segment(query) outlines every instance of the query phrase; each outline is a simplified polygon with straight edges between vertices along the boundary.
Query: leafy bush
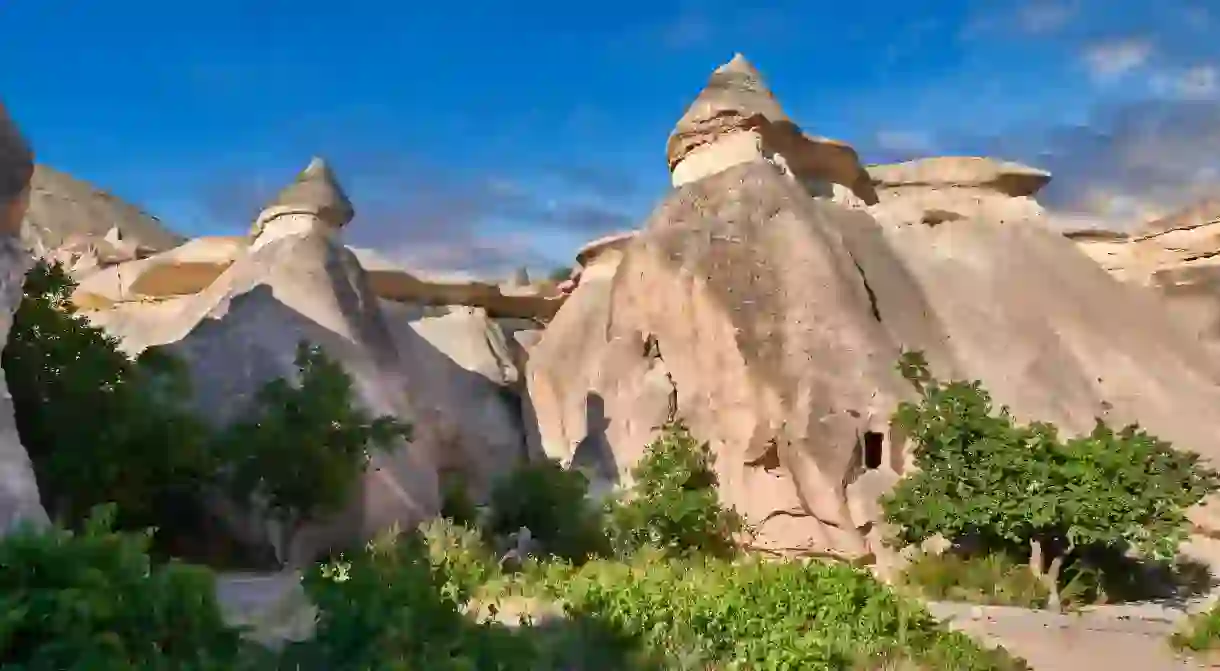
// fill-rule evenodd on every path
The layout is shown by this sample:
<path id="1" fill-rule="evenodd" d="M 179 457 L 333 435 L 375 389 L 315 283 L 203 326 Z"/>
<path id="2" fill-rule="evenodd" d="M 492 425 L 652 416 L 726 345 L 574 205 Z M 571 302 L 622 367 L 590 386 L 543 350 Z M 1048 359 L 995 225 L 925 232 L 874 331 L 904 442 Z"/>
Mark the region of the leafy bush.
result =
<path id="1" fill-rule="evenodd" d="M 40 531 L 24 528 L 0 540 L 0 655 L 0 666 L 6 669 L 86 669 L 99 671 L 137 669 L 230 671 L 241 666 L 245 649 L 237 631 L 224 624 L 214 596 L 214 579 L 208 570 L 175 563 L 154 567 L 147 553 L 149 540 L 146 534 L 112 533 L 114 507 L 100 508 L 86 521 L 80 534 L 55 529 Z"/>
<path id="2" fill-rule="evenodd" d="M 544 553 L 567 560 L 580 562 L 592 555 L 601 555 L 609 550 L 599 514 L 586 501 L 588 480 L 578 471 L 564 469 L 556 460 L 546 460 L 524 465 L 495 483 L 490 494 L 490 510 L 486 531 L 494 537 L 501 537 L 516 532 L 522 527 L 528 528 Z"/>
<path id="3" fill-rule="evenodd" d="M 477 589 L 499 573 L 496 560 L 485 544 L 480 532 L 446 519 L 441 518 L 426 522 L 420 526 L 419 530 L 427 550 L 430 562 L 444 577 L 443 593 L 457 603 L 464 603 L 472 597 Z"/>
<path id="4" fill-rule="evenodd" d="M 1171 635 L 1170 642 L 1175 649 L 1200 654 L 1205 654 L 1214 657 L 1220 649 L 1220 605 L 1214 605 L 1207 610 L 1190 617 L 1182 627 Z"/>
<path id="5" fill-rule="evenodd" d="M 110 502 L 118 504 L 117 523 L 125 529 L 181 523 L 182 505 L 215 468 L 206 450 L 206 433 L 185 406 L 190 391 L 183 368 L 167 355 L 151 350 L 134 361 L 118 349 L 118 341 L 77 314 L 69 299 L 76 285 L 61 267 L 40 261 L 27 274 L 24 294 L 3 354 L 3 366 L 12 398 L 18 431 L 33 463 L 50 514 L 69 524 L 78 524 L 93 506 Z"/>
<path id="6" fill-rule="evenodd" d="M 670 668 L 847 669 L 885 659 L 908 659 L 928 668 L 950 668 L 959 671 L 1028 668 L 1002 651 L 985 650 L 963 635 L 947 633 L 922 608 L 899 597 L 864 571 L 842 565 L 756 560 L 729 561 L 713 558 L 671 559 L 656 551 L 643 551 L 629 564 L 598 560 L 556 578 L 547 586 L 555 597 L 564 600 L 571 615 L 599 620 L 643 647 L 661 654 Z"/>
<path id="7" fill-rule="evenodd" d="M 353 401 L 352 380 L 340 364 L 327 357 L 321 349 L 301 342 L 295 359 L 300 374 L 296 386 L 284 379 L 272 380 L 261 388 L 247 413 L 218 434 L 215 440 L 216 451 L 223 463 L 222 476 L 238 500 L 261 500 L 284 525 L 290 537 L 305 520 L 341 510 L 349 502 L 370 458 L 369 448 L 390 449 L 398 438 L 411 439 L 411 428 L 388 416 L 374 418 Z"/>
<path id="8" fill-rule="evenodd" d="M 441 477 L 441 517 L 448 519 L 459 525 L 472 526 L 476 525 L 479 519 L 479 511 L 470 497 L 464 478 L 454 475 L 447 477 Z"/>
<path id="9" fill-rule="evenodd" d="M 906 353 L 898 366 L 920 394 L 920 403 L 901 403 L 892 421 L 913 440 L 918 472 L 903 480 L 881 503 L 888 519 L 900 528 L 900 540 L 917 543 L 938 533 L 955 542 L 969 540 L 988 552 L 1003 552 L 1022 559 L 1048 588 L 1051 607 L 1058 607 L 1063 567 L 1093 552 L 1111 556 L 1129 553 L 1157 560 L 1171 559 L 1186 534 L 1186 509 L 1220 487 L 1220 474 L 1201 465 L 1197 456 L 1178 451 L 1133 425 L 1116 432 L 1099 421 L 1091 435 L 1063 440 L 1049 423 L 1017 424 L 1006 408 L 995 409 L 988 393 L 976 382 L 939 382 L 930 375 L 926 361 L 918 353 Z"/>
<path id="10" fill-rule="evenodd" d="M 1048 591 L 1045 585 L 1022 564 L 1003 554 L 993 554 L 974 557 L 948 553 L 943 555 L 927 554 L 917 556 L 903 572 L 903 581 L 919 588 L 925 597 L 936 600 L 963 601 L 973 603 L 1039 608 L 1045 607 L 1048 599 Z"/>
<path id="11" fill-rule="evenodd" d="M 644 456 L 633 469 L 633 485 L 625 500 L 608 505 L 609 528 L 614 548 L 621 554 L 630 554 L 646 546 L 657 547 L 674 556 L 698 553 L 727 557 L 735 552 L 734 535 L 744 529 L 743 519 L 734 511 L 721 506 L 717 490 L 717 479 L 713 469 L 714 458 L 707 444 L 700 444 L 680 421 L 666 423 L 657 439 L 647 447 Z"/>
<path id="12" fill-rule="evenodd" d="M 362 669 L 493 669 L 529 671 L 539 654 L 530 641 L 499 624 L 478 624 L 463 616 L 464 595 L 443 589 L 449 579 L 442 564 L 434 567 L 424 540 L 417 534 L 398 535 L 388 532 L 348 561 L 333 563 L 305 575 L 304 586 L 319 610 L 315 639 L 290 646 L 285 652 L 284 668 L 305 670 Z"/>

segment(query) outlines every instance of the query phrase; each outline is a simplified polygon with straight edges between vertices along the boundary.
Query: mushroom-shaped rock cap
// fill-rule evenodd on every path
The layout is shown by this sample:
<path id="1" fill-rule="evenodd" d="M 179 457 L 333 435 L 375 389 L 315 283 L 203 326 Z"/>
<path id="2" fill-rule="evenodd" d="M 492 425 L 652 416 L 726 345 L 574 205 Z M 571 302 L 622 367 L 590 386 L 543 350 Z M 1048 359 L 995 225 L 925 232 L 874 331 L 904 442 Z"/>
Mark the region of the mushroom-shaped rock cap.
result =
<path id="1" fill-rule="evenodd" d="M 286 187 L 263 209 L 252 231 L 254 235 L 259 234 L 267 221 L 279 215 L 302 213 L 315 215 L 328 225 L 339 228 L 349 223 L 354 216 L 354 209 L 331 169 L 322 158 L 314 157 L 306 168 L 299 173 L 293 183 Z"/>
<path id="2" fill-rule="evenodd" d="M 741 54 L 737 52 L 731 60 L 714 71 L 707 84 L 679 121 L 669 138 L 667 151 L 670 170 L 693 149 L 708 142 L 717 135 L 739 128 L 750 128 L 766 123 L 791 122 L 770 90 L 763 81 L 760 72 Z"/>
<path id="3" fill-rule="evenodd" d="M 1018 163 L 982 157 L 961 157 L 951 156 L 914 160 L 901 163 L 869 166 L 867 170 L 877 188 L 928 187 L 962 187 L 991 189 L 1015 197 L 1034 195 L 1051 180 L 1051 173 Z"/>
<path id="4" fill-rule="evenodd" d="M 577 264 L 583 268 L 587 267 L 599 256 L 609 250 L 621 249 L 638 236 L 638 231 L 626 231 L 611 234 L 597 239 L 588 243 L 578 250 L 576 257 Z"/>

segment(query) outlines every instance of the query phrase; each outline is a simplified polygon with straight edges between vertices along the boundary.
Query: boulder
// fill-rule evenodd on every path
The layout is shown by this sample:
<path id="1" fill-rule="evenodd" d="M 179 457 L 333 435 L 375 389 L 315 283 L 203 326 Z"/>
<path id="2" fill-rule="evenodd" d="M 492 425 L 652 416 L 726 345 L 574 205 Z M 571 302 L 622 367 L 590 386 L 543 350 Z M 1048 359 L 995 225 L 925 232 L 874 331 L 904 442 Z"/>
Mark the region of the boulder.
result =
<path id="1" fill-rule="evenodd" d="M 868 175 L 860 165 L 856 152 L 848 145 L 831 139 L 807 135 L 785 113 L 755 67 L 739 53 L 732 60 L 716 69 L 703 90 L 691 104 L 670 135 L 667 148 L 668 161 L 675 188 L 736 165 L 762 158 L 780 165 L 784 171 L 816 195 L 834 199 L 855 206 L 875 203 L 877 198 Z"/>

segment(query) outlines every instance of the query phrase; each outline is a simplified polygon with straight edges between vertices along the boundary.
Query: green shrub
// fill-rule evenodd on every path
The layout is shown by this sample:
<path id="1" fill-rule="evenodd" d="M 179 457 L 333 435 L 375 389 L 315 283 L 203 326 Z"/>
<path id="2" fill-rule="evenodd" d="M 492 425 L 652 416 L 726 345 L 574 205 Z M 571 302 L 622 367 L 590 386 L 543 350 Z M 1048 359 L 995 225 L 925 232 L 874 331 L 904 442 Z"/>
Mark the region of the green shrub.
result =
<path id="1" fill-rule="evenodd" d="M 464 478 L 457 475 L 452 475 L 441 478 L 441 516 L 459 525 L 472 526 L 476 525 L 479 519 L 479 512 L 469 495 L 468 489 Z"/>
<path id="2" fill-rule="evenodd" d="M 490 511 L 486 531 L 493 539 L 517 532 L 522 527 L 527 527 L 543 553 L 578 563 L 590 556 L 604 554 L 609 550 L 599 514 L 586 501 L 588 480 L 578 471 L 564 469 L 556 460 L 545 460 L 526 464 L 494 483 L 490 497 Z"/>
<path id="3" fill-rule="evenodd" d="M 68 298 L 76 286 L 61 266 L 39 261 L 28 273 L 21 302 L 3 356 L 3 366 L 13 401 L 17 429 L 34 465 L 45 502 L 52 516 L 72 526 L 80 523 L 94 506 L 111 502 L 118 504 L 117 523 L 121 528 L 142 529 L 151 526 L 183 526 L 182 508 L 215 468 L 206 448 L 206 433 L 187 408 L 189 386 L 184 369 L 168 356 L 152 349 L 134 361 L 118 349 L 118 341 L 77 314 Z"/>
<path id="4" fill-rule="evenodd" d="M 301 670 L 366 669 L 414 669 L 445 670 L 492 669 L 530 671 L 539 653 L 531 641 L 498 624 L 476 624 L 461 613 L 467 595 L 444 588 L 450 579 L 445 570 L 455 562 L 432 563 L 427 546 L 419 535 L 387 533 L 348 560 L 325 565 L 305 575 L 304 586 L 319 610 L 315 639 L 287 647 L 282 667 Z"/>
<path id="5" fill-rule="evenodd" d="M 735 552 L 734 535 L 743 530 L 743 521 L 736 512 L 720 505 L 713 465 L 714 459 L 707 444 L 699 444 L 682 422 L 666 423 L 657 439 L 646 448 L 645 454 L 632 470 L 633 486 L 624 500 L 611 502 L 608 508 L 609 530 L 615 550 L 621 554 L 630 554 L 646 546 L 657 547 L 674 556 L 698 553 L 727 557 Z"/>
<path id="6" fill-rule="evenodd" d="M 1189 618 L 1186 623 L 1171 635 L 1170 640 L 1171 645 L 1176 649 L 1193 653 L 1202 653 L 1214 656 L 1220 648 L 1220 605 L 1213 605 L 1212 607 Z"/>
<path id="7" fill-rule="evenodd" d="M 485 544 L 480 532 L 447 519 L 439 518 L 424 523 L 418 528 L 428 552 L 429 560 L 444 578 L 443 593 L 460 604 L 469 600 L 477 589 L 499 573 L 495 558 Z"/>
<path id="8" fill-rule="evenodd" d="M 918 403 L 902 403 L 894 415 L 894 424 L 912 440 L 918 472 L 904 479 L 882 503 L 887 519 L 900 528 L 900 540 L 915 544 L 938 533 L 955 542 L 969 540 L 987 552 L 1008 554 L 1025 562 L 1048 588 L 1050 606 L 1059 607 L 1064 567 L 1091 554 L 1113 556 L 1128 553 L 1160 561 L 1171 559 L 1186 534 L 1186 509 L 1220 487 L 1220 475 L 1199 463 L 1199 456 L 1178 451 L 1133 425 L 1116 432 L 1099 421 L 1091 435 L 1063 440 L 1052 424 L 1018 424 L 1006 408 L 994 409 L 990 396 L 978 382 L 940 383 L 930 375 L 926 362 L 920 354 L 907 353 L 898 366 L 922 397 Z"/>
<path id="9" fill-rule="evenodd" d="M 236 630 L 224 625 L 214 595 L 214 580 L 209 570 L 175 563 L 154 567 L 147 553 L 149 539 L 146 534 L 112 533 L 114 507 L 101 508 L 86 521 L 80 534 L 55 529 L 40 531 L 23 528 L 0 541 L 0 668 L 19 670 L 78 669 L 82 671 L 164 670 L 227 671 L 240 667 L 245 647 Z"/>
<path id="10" fill-rule="evenodd" d="M 216 452 L 222 463 L 221 475 L 230 490 L 239 501 L 261 500 L 286 529 L 285 546 L 302 523 L 319 516 L 340 511 L 350 501 L 371 457 L 369 449 L 390 449 L 399 438 L 410 440 L 411 428 L 388 416 L 374 418 L 355 402 L 351 378 L 340 364 L 327 357 L 321 349 L 301 342 L 295 359 L 300 375 L 296 385 L 284 379 L 271 380 L 258 391 L 255 402 L 245 414 L 215 437 Z"/>
<path id="11" fill-rule="evenodd" d="M 995 554 L 979 556 L 965 556 L 954 553 L 940 555 L 928 554 L 917 556 L 903 572 L 904 582 L 918 588 L 927 599 L 961 601 L 973 603 L 1039 608 L 1045 607 L 1048 597 L 1047 587 L 1031 573 L 1026 565 L 1016 562 L 1009 555 Z"/>
<path id="12" fill-rule="evenodd" d="M 1027 666 L 1002 651 L 987 651 L 963 635 L 947 633 L 919 605 L 902 599 L 862 570 L 835 564 L 766 561 L 753 559 L 733 561 L 705 557 L 677 560 L 649 550 L 639 553 L 631 564 L 594 560 L 577 571 L 558 576 L 547 586 L 554 597 L 564 600 L 571 615 L 598 621 L 666 659 L 665 668 L 846 669 L 884 659 L 908 659 L 928 668 L 951 668 L 957 671 L 1023 669 Z"/>

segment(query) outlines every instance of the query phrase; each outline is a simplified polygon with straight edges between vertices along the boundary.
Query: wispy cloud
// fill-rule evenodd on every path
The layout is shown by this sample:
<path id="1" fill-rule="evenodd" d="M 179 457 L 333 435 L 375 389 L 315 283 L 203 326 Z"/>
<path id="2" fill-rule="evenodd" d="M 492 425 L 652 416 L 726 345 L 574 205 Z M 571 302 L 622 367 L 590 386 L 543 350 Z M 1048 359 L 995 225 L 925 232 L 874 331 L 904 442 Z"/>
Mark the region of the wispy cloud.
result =
<path id="1" fill-rule="evenodd" d="M 1072 0 L 1047 0 L 1033 2 L 1020 6 L 1017 10 L 1017 24 L 1024 32 L 1035 35 L 1043 35 L 1053 33 L 1065 27 L 1075 16 L 1079 8 L 1079 3 Z"/>
<path id="2" fill-rule="evenodd" d="M 1104 83 L 1113 81 L 1145 65 L 1152 56 L 1154 51 L 1152 42 L 1146 38 L 1137 37 L 1105 41 L 1089 45 L 1083 50 L 1082 57 L 1090 76 L 1094 81 Z"/>
<path id="3" fill-rule="evenodd" d="M 1159 73 L 1153 76 L 1150 84 L 1154 93 L 1160 96 L 1199 100 L 1206 100 L 1220 97 L 1220 66 L 1211 64 L 1207 65 L 1198 65 L 1178 71 Z"/>

